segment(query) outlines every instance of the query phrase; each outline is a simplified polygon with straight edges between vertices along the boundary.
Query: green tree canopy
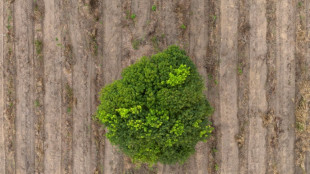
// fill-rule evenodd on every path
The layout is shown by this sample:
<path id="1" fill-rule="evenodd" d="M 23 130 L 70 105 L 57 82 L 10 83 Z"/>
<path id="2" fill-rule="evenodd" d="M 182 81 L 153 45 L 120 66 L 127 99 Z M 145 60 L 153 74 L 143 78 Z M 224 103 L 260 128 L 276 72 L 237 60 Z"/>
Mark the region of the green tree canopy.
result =
<path id="1" fill-rule="evenodd" d="M 130 157 L 136 162 L 144 162 L 151 165 L 158 162 L 165 164 L 183 163 L 189 156 L 195 152 L 195 146 L 198 141 L 206 140 L 213 130 L 211 123 L 208 119 L 213 110 L 203 93 L 204 86 L 202 78 L 197 71 L 196 67 L 184 51 L 175 46 L 170 46 L 169 48 L 150 57 L 142 57 L 139 61 L 123 70 L 122 75 L 122 79 L 117 80 L 103 88 L 100 94 L 100 99 L 101 103 L 98 107 L 97 114 L 97 118 L 107 127 L 108 131 L 106 135 L 112 144 L 118 146 L 120 150 Z"/>

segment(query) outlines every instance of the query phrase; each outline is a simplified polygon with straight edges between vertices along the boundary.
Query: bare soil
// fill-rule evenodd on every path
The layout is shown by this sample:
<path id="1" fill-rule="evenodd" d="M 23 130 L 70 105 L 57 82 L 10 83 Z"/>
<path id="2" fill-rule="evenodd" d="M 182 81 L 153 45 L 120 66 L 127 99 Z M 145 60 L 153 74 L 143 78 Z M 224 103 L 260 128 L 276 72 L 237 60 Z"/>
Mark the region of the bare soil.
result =
<path id="1" fill-rule="evenodd" d="M 19 173 L 75 173 L 114 174 L 148 173 L 171 174 L 175 173 L 200 174 L 211 174 L 215 173 L 232 174 L 264 173 L 277 174 L 310 174 L 310 47 L 309 49 L 310 1 L 272 0 L 144 0 L 1 0 L 0 5 L 0 174 Z M 215 109 L 212 119 L 215 130 L 208 142 L 196 144 L 196 152 L 185 164 L 167 165 L 158 164 L 151 168 L 146 165 L 136 166 L 104 137 L 105 131 L 94 116 L 98 103 L 98 93 L 103 86 L 121 78 L 122 69 L 132 64 L 142 56 L 148 56 L 164 49 L 173 43 L 185 49 L 196 65 L 205 82 L 207 98 Z M 156 10 L 152 10 L 152 5 L 156 6 Z"/>

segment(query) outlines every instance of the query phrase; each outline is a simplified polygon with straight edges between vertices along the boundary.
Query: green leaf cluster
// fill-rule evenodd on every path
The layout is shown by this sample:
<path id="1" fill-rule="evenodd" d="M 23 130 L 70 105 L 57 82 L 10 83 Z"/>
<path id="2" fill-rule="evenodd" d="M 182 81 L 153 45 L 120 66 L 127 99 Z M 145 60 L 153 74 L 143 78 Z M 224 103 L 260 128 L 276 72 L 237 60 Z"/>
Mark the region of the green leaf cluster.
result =
<path id="1" fill-rule="evenodd" d="M 100 99 L 101 103 L 98 107 L 97 114 L 97 118 L 107 127 L 108 131 L 106 135 L 112 144 L 118 146 L 120 150 L 133 159 L 133 161 L 140 163 L 147 163 L 150 165 L 160 162 L 164 164 L 184 163 L 189 156 L 195 152 L 195 145 L 200 141 L 206 140 L 210 135 L 213 129 L 209 117 L 213 111 L 207 100 L 203 92 L 204 87 L 202 79 L 198 72 L 196 67 L 183 50 L 176 46 L 170 46 L 169 48 L 150 57 L 142 57 L 139 61 L 123 70 L 122 75 L 122 79 L 117 80 L 103 88 L 100 94 Z"/>

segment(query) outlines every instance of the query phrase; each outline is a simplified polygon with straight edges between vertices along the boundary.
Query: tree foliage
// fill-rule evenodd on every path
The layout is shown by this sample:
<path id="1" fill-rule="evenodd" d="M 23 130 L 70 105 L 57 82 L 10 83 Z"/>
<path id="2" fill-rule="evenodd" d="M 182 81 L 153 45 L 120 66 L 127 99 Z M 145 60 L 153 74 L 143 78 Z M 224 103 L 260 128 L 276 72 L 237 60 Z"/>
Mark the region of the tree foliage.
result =
<path id="1" fill-rule="evenodd" d="M 130 157 L 136 162 L 144 162 L 151 165 L 158 162 L 165 164 L 183 163 L 191 154 L 195 152 L 195 146 L 198 141 L 206 140 L 213 130 L 211 123 L 208 119 L 213 110 L 206 99 L 203 93 L 204 86 L 202 79 L 193 63 L 184 51 L 175 46 L 170 46 L 169 48 L 150 57 L 142 57 L 139 61 L 123 70 L 122 75 L 122 79 L 117 80 L 103 88 L 100 94 L 100 99 L 101 103 L 98 107 L 97 116 L 102 123 L 107 127 L 108 131 L 106 135 L 112 144 L 118 146 L 120 150 Z"/>

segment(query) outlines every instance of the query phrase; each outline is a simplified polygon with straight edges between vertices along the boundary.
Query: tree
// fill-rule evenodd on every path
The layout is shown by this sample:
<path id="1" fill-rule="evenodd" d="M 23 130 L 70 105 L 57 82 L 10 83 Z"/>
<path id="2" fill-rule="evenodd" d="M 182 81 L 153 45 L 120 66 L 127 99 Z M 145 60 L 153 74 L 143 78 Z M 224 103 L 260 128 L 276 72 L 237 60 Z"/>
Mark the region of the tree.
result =
<path id="1" fill-rule="evenodd" d="M 208 118 L 212 114 L 213 110 L 209 104 L 203 92 L 204 87 L 202 78 L 197 71 L 196 67 L 184 51 L 175 46 L 170 46 L 169 48 L 150 57 L 142 57 L 139 61 L 123 70 L 122 75 L 122 79 L 117 80 L 103 88 L 100 94 L 100 99 L 101 103 L 98 107 L 97 114 L 97 118 L 107 127 L 108 131 L 106 135 L 112 144 L 118 146 L 120 150 L 133 159 L 134 162 L 144 162 L 151 165 L 158 162 L 165 164 L 184 163 L 189 156 L 195 152 L 195 146 L 198 141 L 206 140 L 211 133 L 213 129 Z"/>

